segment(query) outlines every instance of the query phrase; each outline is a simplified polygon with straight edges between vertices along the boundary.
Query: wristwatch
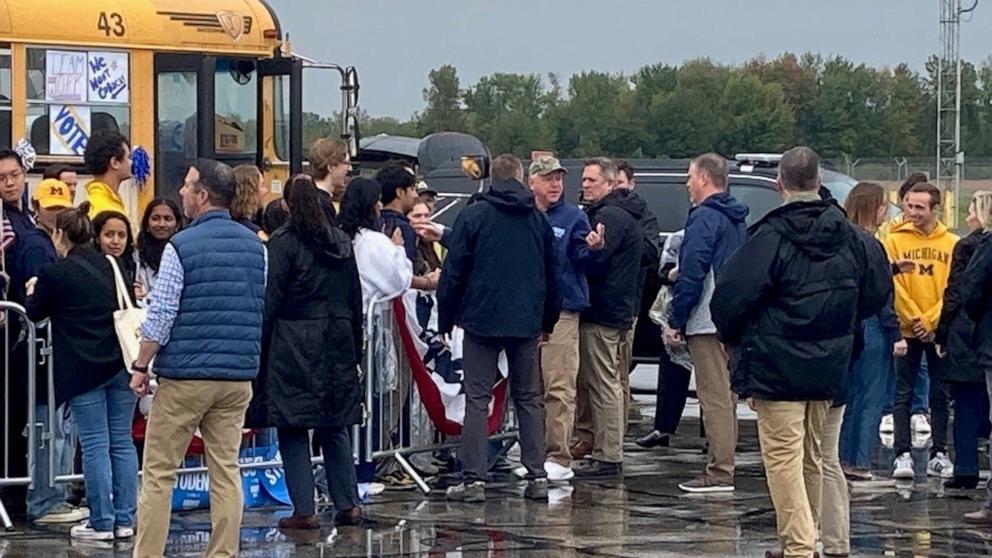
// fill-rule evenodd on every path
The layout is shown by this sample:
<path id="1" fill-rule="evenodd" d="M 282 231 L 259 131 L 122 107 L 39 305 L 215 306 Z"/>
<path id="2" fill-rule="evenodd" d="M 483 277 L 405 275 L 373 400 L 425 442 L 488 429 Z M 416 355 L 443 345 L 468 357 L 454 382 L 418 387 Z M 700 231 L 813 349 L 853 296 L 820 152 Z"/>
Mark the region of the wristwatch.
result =
<path id="1" fill-rule="evenodd" d="M 135 372 L 144 373 L 142 374 L 147 374 L 149 368 L 146 364 L 146 366 L 139 366 L 137 365 L 137 361 L 134 361 L 131 366 L 130 369 Z"/>

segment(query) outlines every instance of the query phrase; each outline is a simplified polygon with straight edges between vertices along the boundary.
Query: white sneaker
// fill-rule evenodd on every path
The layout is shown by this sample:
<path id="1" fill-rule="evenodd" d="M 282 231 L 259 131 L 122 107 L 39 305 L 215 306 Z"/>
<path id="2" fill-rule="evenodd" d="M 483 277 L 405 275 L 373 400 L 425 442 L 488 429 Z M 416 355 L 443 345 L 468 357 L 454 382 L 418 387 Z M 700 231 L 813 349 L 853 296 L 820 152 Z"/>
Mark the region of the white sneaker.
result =
<path id="1" fill-rule="evenodd" d="M 115 536 L 114 530 L 106 531 L 95 531 L 88 522 L 83 524 L 72 527 L 70 531 L 71 537 L 75 539 L 98 541 L 113 541 Z"/>
<path id="2" fill-rule="evenodd" d="M 74 507 L 67 504 L 58 506 L 46 514 L 34 520 L 33 523 L 40 524 L 54 524 L 77 523 L 87 520 L 90 515 L 89 509 L 85 507 Z"/>
<path id="3" fill-rule="evenodd" d="M 574 471 L 569 467 L 563 466 L 551 460 L 547 460 L 544 464 L 544 468 L 547 474 L 549 481 L 566 481 L 572 479 L 575 475 Z"/>
<path id="4" fill-rule="evenodd" d="M 882 417 L 879 429 L 880 433 L 894 433 L 894 420 L 892 414 L 887 414 Z"/>
<path id="5" fill-rule="evenodd" d="M 135 532 L 133 527 L 127 526 L 119 526 L 114 528 L 113 534 L 115 539 L 125 539 L 134 537 Z"/>
<path id="6" fill-rule="evenodd" d="M 929 460 L 927 468 L 927 472 L 928 476 L 933 476 L 946 479 L 953 478 L 953 465 L 944 452 L 937 452 L 934 457 Z"/>
<path id="7" fill-rule="evenodd" d="M 911 480 L 915 478 L 915 473 L 913 465 L 913 461 L 910 453 L 906 452 L 897 457 L 894 461 L 894 470 L 892 476 L 895 479 L 906 479 Z"/>
<path id="8" fill-rule="evenodd" d="M 920 433 L 931 433 L 932 431 L 928 417 L 924 414 L 916 414 L 911 417 L 911 427 L 912 431 Z"/>

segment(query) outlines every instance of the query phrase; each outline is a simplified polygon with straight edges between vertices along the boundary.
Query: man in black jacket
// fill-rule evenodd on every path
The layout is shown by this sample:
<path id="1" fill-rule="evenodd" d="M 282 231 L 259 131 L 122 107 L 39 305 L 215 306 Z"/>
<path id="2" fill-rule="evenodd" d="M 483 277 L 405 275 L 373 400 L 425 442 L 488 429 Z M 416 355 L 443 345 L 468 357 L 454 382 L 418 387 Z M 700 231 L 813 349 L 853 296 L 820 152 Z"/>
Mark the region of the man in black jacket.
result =
<path id="1" fill-rule="evenodd" d="M 830 403 L 844 388 L 844 378 L 851 358 L 858 321 L 876 313 L 885 302 L 888 270 L 874 270 L 865 247 L 839 207 L 821 199 L 817 192 L 820 185 L 818 155 L 808 147 L 797 147 L 785 153 L 780 163 L 778 181 L 785 203 L 749 228 L 749 238 L 727 262 L 718 277 L 711 305 L 712 316 L 723 343 L 736 347 L 733 387 L 757 411 L 759 436 L 769 489 L 776 511 L 778 530 L 785 557 L 814 555 L 822 487 L 821 437 Z"/>
<path id="2" fill-rule="evenodd" d="M 447 491 L 448 499 L 483 502 L 487 467 L 487 418 L 492 386 L 497 381 L 499 353 L 506 351 L 511 394 L 517 410 L 522 461 L 529 481 L 525 496 L 532 499 L 547 499 L 547 481 L 544 466 L 544 425 L 538 343 L 551 334 L 558 319 L 561 306 L 559 262 L 551 226 L 535 205 L 533 194 L 522 182 L 523 170 L 520 160 L 511 155 L 500 155 L 492 163 L 492 185 L 486 193 L 460 213 L 448 238 L 448 254 L 443 267 L 438 293 L 438 330 L 443 333 L 450 332 L 455 324 L 464 329 L 463 364 L 466 404 L 460 457 L 463 464 L 463 482 Z"/>
<path id="3" fill-rule="evenodd" d="M 620 369 L 620 351 L 626 335 L 632 328 L 637 310 L 642 251 L 644 236 L 639 221 L 646 209 L 646 203 L 626 190 L 616 189 L 617 166 L 611 159 L 595 158 L 586 161 L 582 177 L 583 199 L 590 204 L 587 213 L 593 230 L 602 230 L 606 245 L 586 268 L 591 307 L 582 314 L 580 328 L 580 363 L 577 391 L 577 417 L 588 411 L 591 429 L 583 429 L 577 419 L 576 437 L 579 445 L 592 445 L 591 457 L 575 467 L 576 475 L 585 476 L 618 475 L 622 473 L 622 447 L 626 421 L 622 377 L 628 371 Z"/>
<path id="4" fill-rule="evenodd" d="M 620 361 L 621 377 L 625 400 L 625 421 L 635 420 L 638 415 L 636 408 L 632 407 L 633 400 L 630 392 L 629 375 L 632 368 L 633 347 L 639 314 L 646 303 L 649 308 L 660 287 L 660 283 L 657 273 L 661 252 L 661 240 L 660 231 L 656 215 L 650 210 L 644 201 L 644 210 L 638 222 L 643 234 L 643 242 L 638 296 L 633 325 L 627 333 L 621 348 Z M 644 200 L 636 191 L 636 184 L 632 164 L 618 159 L 617 189 L 628 190 L 630 196 L 642 201 Z"/>

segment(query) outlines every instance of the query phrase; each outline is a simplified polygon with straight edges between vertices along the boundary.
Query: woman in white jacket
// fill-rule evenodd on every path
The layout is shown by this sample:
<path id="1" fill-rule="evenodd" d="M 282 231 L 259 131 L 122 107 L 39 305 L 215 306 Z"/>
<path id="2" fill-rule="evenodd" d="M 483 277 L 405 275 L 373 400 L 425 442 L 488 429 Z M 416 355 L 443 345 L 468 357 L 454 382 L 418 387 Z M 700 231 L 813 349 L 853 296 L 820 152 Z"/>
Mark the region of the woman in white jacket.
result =
<path id="1" fill-rule="evenodd" d="M 341 203 L 340 227 L 353 239 L 355 255 L 361 282 L 363 298 L 363 312 L 367 311 L 371 300 L 391 299 L 401 295 L 410 288 L 413 277 L 412 263 L 407 259 L 403 246 L 402 236 L 397 231 L 391 239 L 378 230 L 379 213 L 382 206 L 380 199 L 381 187 L 376 180 L 364 178 L 354 178 L 348 185 Z"/>

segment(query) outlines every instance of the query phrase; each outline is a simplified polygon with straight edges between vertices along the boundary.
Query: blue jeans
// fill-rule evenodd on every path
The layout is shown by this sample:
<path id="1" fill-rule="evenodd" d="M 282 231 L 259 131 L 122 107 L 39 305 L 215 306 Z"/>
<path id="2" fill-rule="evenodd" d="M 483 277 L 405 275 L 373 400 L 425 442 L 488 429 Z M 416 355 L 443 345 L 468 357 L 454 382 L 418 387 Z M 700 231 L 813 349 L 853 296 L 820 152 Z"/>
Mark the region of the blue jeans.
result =
<path id="1" fill-rule="evenodd" d="M 138 466 L 137 453 L 131 436 L 131 426 L 137 398 L 129 388 L 129 373 L 122 371 L 100 387 L 70 400 L 70 408 L 74 418 L 83 453 L 83 472 L 92 529 L 99 531 L 109 531 L 116 527 L 133 527 L 137 500 L 137 482 Z"/>
<path id="2" fill-rule="evenodd" d="M 839 458 L 842 464 L 861 469 L 870 469 L 872 453 L 878 440 L 878 429 L 883 410 L 885 393 L 894 376 L 892 347 L 877 317 L 872 317 L 864 322 L 864 349 L 857 361 L 852 364 L 847 380 L 846 404 L 840 438 Z"/>
<path id="3" fill-rule="evenodd" d="M 66 503 L 66 491 L 64 485 L 49 486 L 48 479 L 49 460 L 48 443 L 41 437 L 44 430 L 48 429 L 48 405 L 38 405 L 36 409 L 35 454 L 34 488 L 28 490 L 26 499 L 27 513 L 30 520 L 35 520 L 47 514 L 61 504 Z M 75 452 L 75 441 L 69 434 L 69 422 L 64 413 L 64 407 L 59 407 L 56 411 L 56 426 L 53 431 L 55 448 L 55 475 L 71 474 Z"/>
<path id="4" fill-rule="evenodd" d="M 926 358 L 924 354 L 917 377 L 913 393 L 912 408 L 911 413 L 914 415 L 927 413 L 929 409 L 929 392 L 930 378 Z M 895 395 L 896 378 L 894 373 L 889 376 L 889 381 L 886 387 L 885 404 L 883 414 L 892 414 Z"/>

